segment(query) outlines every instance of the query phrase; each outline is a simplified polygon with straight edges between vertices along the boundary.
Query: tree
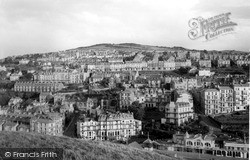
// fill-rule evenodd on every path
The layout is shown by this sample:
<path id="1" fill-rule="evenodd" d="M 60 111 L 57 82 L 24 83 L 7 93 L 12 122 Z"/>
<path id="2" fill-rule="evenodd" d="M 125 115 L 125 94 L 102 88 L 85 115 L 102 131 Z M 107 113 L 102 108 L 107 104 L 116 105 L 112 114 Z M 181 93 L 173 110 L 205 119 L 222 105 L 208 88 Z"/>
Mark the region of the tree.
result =
<path id="1" fill-rule="evenodd" d="M 2 93 L 0 95 L 0 106 L 4 106 L 7 105 L 11 97 Z"/>
<path id="2" fill-rule="evenodd" d="M 107 87 L 109 86 L 109 79 L 107 78 L 103 78 L 103 79 L 100 83 L 102 86 Z"/>
<path id="3" fill-rule="evenodd" d="M 6 78 L 7 72 L 5 71 L 0 71 L 0 79 L 2 80 Z"/>
<path id="4" fill-rule="evenodd" d="M 138 102 L 134 102 L 133 101 L 134 105 L 132 104 L 129 108 L 128 106 L 128 111 L 132 112 L 134 114 L 134 118 L 137 119 L 142 120 L 143 116 L 144 118 L 145 113 L 144 108 L 140 107 L 139 103 Z"/>
<path id="5" fill-rule="evenodd" d="M 49 103 L 50 104 L 54 104 L 54 97 L 51 95 L 47 95 L 45 98 L 45 102 Z"/>
<path id="6" fill-rule="evenodd" d="M 14 70 L 19 72 L 20 71 L 20 67 L 18 66 L 16 66 L 15 65 Z"/>
<path id="7" fill-rule="evenodd" d="M 237 66 L 237 64 L 232 60 L 230 60 L 230 66 Z"/>
<path id="8" fill-rule="evenodd" d="M 213 68 L 217 68 L 218 66 L 218 61 L 216 60 L 212 60 L 211 63 L 211 67 Z"/>
<path id="9" fill-rule="evenodd" d="M 245 64 L 243 65 L 242 66 L 243 70 L 248 73 L 250 72 L 249 68 L 250 69 L 249 67 L 250 65 Z"/>
<path id="10" fill-rule="evenodd" d="M 188 73 L 191 68 L 189 67 L 187 67 L 183 68 L 185 67 L 181 67 L 177 70 L 175 70 L 176 73 L 182 75 L 184 75 Z"/>
<path id="11" fill-rule="evenodd" d="M 25 74 L 21 77 L 22 80 L 29 81 L 33 79 L 33 74 L 29 73 Z"/>

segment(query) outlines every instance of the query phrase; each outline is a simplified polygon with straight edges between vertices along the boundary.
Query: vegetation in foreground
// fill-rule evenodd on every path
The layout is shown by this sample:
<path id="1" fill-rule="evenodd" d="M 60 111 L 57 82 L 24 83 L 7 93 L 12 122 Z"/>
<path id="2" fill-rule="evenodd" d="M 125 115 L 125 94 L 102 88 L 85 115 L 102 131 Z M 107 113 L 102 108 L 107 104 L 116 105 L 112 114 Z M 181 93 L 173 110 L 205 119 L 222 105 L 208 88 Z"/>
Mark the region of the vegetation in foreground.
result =
<path id="1" fill-rule="evenodd" d="M 0 144 L 1 148 L 63 148 L 64 152 L 64 159 L 67 160 L 126 160 L 169 160 L 174 158 L 159 154 L 160 153 L 150 152 L 134 148 L 119 144 L 116 144 L 109 142 L 98 141 L 82 140 L 65 137 L 52 136 L 44 135 L 38 135 L 30 133 L 12 132 L 0 131 Z"/>

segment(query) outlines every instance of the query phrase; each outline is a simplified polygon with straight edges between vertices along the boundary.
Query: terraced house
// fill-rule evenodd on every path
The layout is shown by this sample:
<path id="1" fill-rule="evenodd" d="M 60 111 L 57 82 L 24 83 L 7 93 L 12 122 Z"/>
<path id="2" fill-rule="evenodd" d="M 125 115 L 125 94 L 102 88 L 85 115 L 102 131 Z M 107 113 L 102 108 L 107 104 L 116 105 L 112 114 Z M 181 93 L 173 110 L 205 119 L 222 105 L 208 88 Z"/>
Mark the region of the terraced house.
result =
<path id="1" fill-rule="evenodd" d="M 16 82 L 14 86 L 14 91 L 21 92 L 55 92 L 60 90 L 64 88 L 64 85 L 61 83 L 54 82 L 56 83 L 50 82 L 42 82 L 32 81 L 26 82 L 18 81 L 20 82 Z"/>
<path id="2" fill-rule="evenodd" d="M 73 83 L 80 83 L 84 82 L 89 75 L 89 73 L 82 70 L 78 70 L 66 69 L 61 68 L 59 69 L 51 70 L 41 71 L 37 73 L 34 75 L 34 79 L 37 81 L 44 82 L 56 82 Z"/>

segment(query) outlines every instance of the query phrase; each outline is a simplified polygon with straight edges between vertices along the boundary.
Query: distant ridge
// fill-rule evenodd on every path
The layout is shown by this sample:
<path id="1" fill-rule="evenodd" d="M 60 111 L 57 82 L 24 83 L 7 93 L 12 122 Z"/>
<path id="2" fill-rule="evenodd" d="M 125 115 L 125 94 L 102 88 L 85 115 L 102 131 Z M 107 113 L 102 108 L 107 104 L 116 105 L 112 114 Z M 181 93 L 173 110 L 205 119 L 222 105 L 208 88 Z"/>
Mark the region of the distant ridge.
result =
<path id="1" fill-rule="evenodd" d="M 122 51 L 124 53 L 129 52 L 133 52 L 144 51 L 151 52 L 155 51 L 162 52 L 175 52 L 182 51 L 180 52 L 187 51 L 209 53 L 228 54 L 226 53 L 235 54 L 249 54 L 249 52 L 232 50 L 220 50 L 222 51 L 216 50 L 205 50 L 190 49 L 179 46 L 168 47 L 166 46 L 160 46 L 146 45 L 134 43 L 121 43 L 117 44 L 111 43 L 99 43 L 101 44 L 96 44 L 88 46 L 83 46 L 75 48 L 68 49 L 56 52 L 37 53 L 33 53 L 15 56 L 8 56 L 11 57 L 17 57 L 22 58 L 23 55 L 24 57 L 28 55 L 35 54 L 41 55 L 46 54 L 59 53 L 65 51 L 74 51 L 79 50 L 77 51 L 82 51 L 87 50 L 85 51 L 94 50 L 111 50 L 111 51 L 115 50 L 119 52 L 120 51 Z"/>

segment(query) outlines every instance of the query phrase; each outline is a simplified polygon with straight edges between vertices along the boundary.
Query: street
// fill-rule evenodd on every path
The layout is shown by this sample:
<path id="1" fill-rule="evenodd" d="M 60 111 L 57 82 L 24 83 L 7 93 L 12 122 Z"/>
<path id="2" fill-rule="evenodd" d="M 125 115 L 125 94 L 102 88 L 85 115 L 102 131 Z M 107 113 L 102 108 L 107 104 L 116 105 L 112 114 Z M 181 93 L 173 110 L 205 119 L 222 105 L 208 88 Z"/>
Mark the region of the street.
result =
<path id="1" fill-rule="evenodd" d="M 63 134 L 64 135 L 69 137 L 76 138 L 77 137 L 76 128 L 77 130 L 76 125 L 76 123 L 78 119 L 78 118 L 80 115 L 79 111 L 78 113 L 74 113 L 74 115 L 70 123 L 66 129 L 65 130 Z"/>

